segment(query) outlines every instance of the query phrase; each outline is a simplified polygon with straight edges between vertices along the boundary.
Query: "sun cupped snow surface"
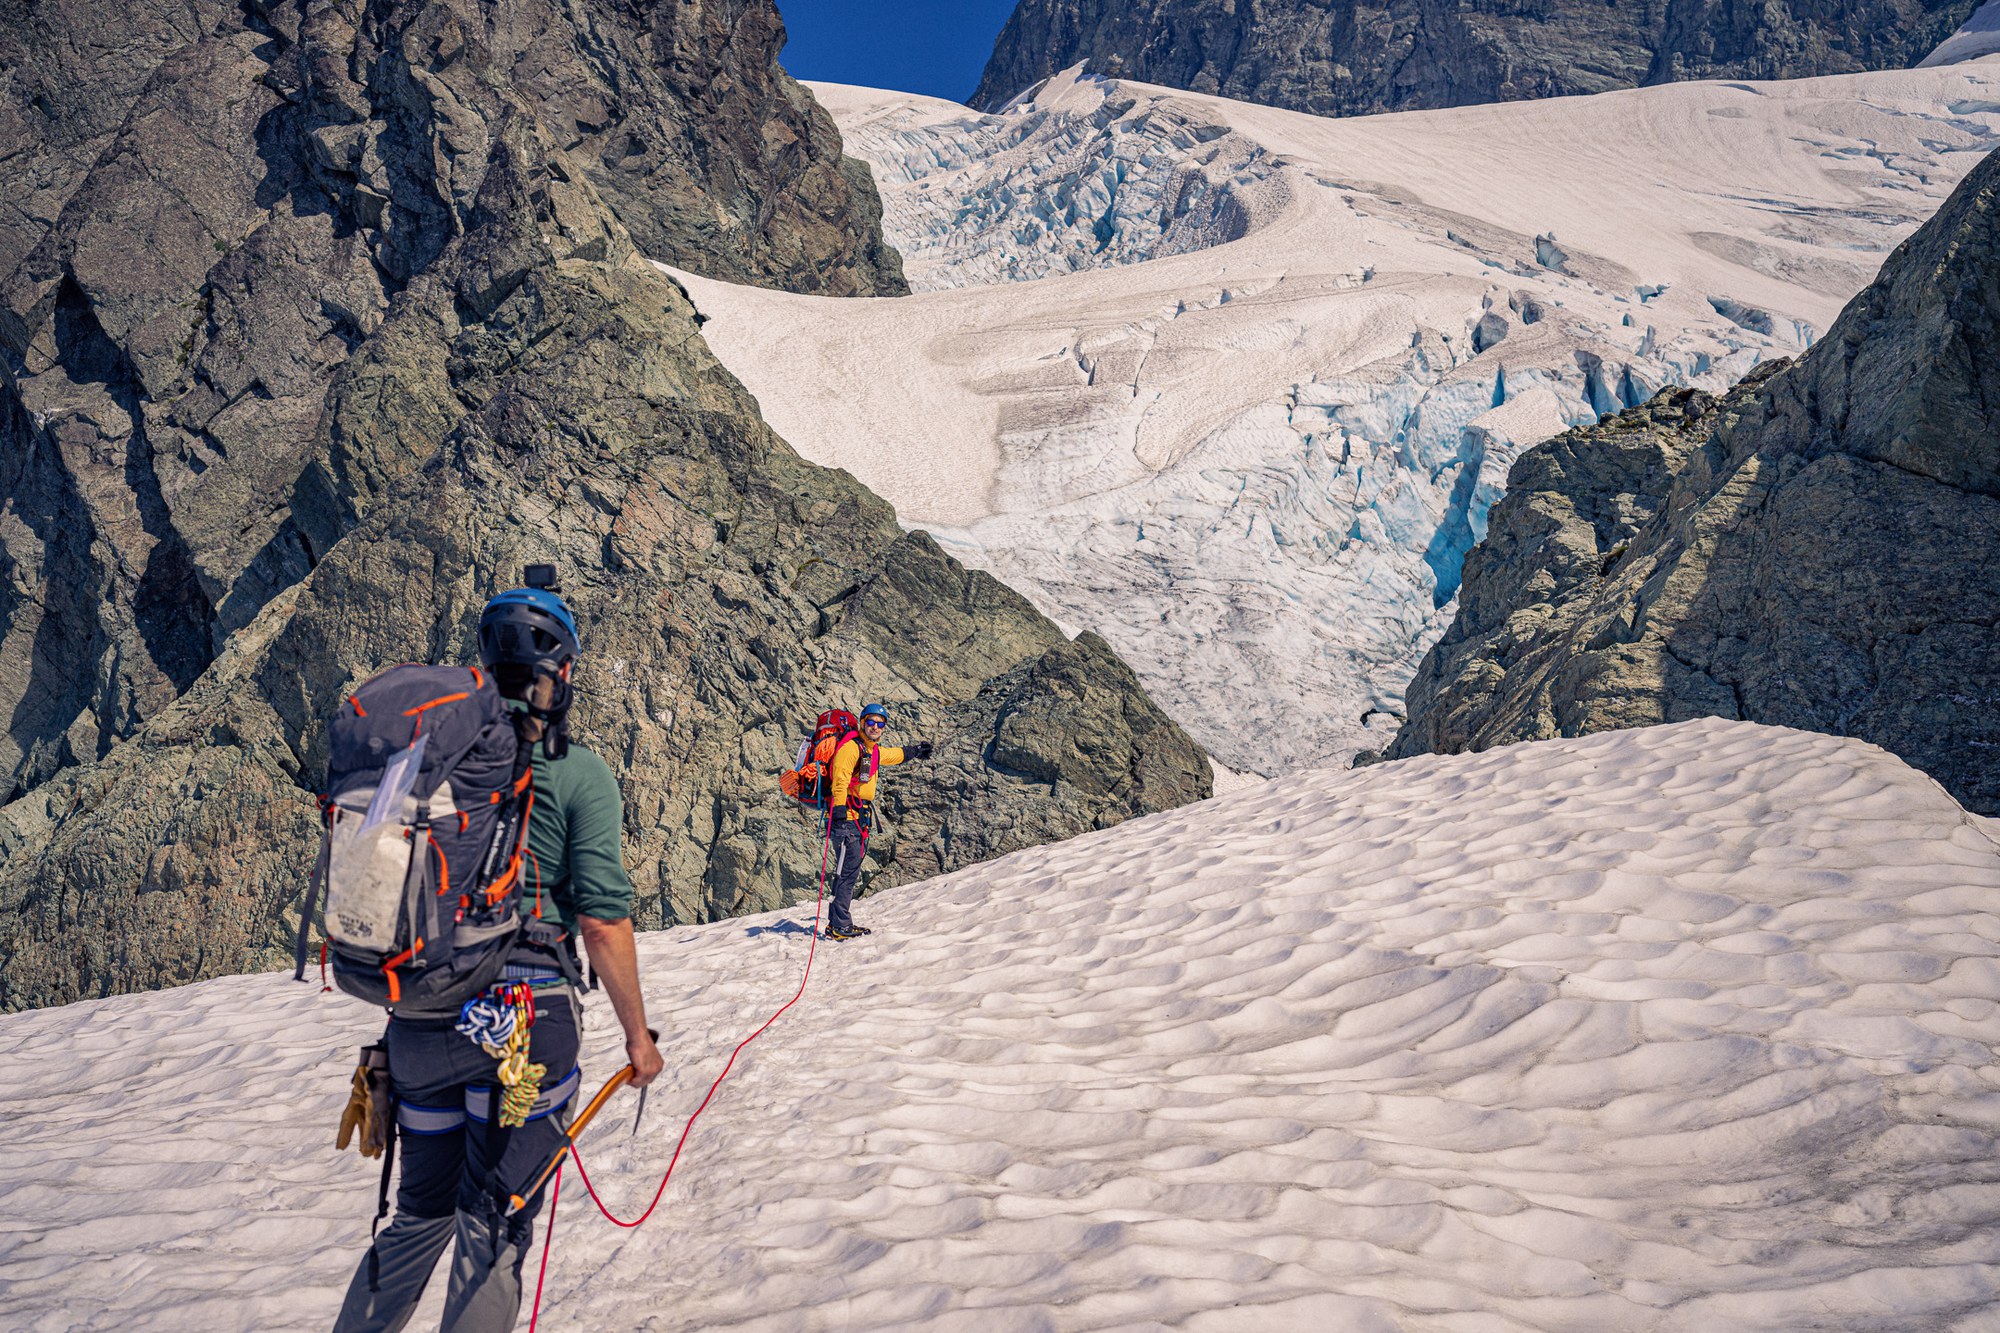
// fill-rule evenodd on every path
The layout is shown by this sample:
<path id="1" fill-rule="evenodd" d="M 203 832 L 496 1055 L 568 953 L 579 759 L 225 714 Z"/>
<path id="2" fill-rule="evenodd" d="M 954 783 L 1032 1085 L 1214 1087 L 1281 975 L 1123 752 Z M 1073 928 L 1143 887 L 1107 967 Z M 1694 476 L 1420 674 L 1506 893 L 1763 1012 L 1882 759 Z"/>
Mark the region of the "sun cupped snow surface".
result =
<path id="1" fill-rule="evenodd" d="M 2000 1325 L 1999 842 L 1926 777 L 1864 743 L 1745 724 L 1705 721 L 1345 771 L 1312 771 L 865 900 L 875 936 L 821 951 L 806 999 L 747 1052 L 696 1130 L 660 1213 L 640 1232 L 615 1231 L 593 1213 L 571 1173 L 561 1202 L 542 1321 L 547 1330 L 1368 1330 L 1437 1331 L 1990 1330 Z M 369 1010 L 278 973 L 1 1017 L 0 1325 L 12 1330 L 324 1328 L 367 1241 L 376 1169 L 331 1145 L 355 1049 L 379 1030 Z M 806 957 L 806 908 L 644 937 L 642 969 L 668 1066 L 636 1139 L 624 1096 L 583 1140 L 595 1183 L 628 1216 L 649 1198 L 688 1113 L 739 1038 L 792 993 Z M 623 1059 L 601 1000 L 585 1043 L 592 1085 Z"/>
<path id="2" fill-rule="evenodd" d="M 1068 74 L 998 117 L 908 95 L 816 85 L 855 151 L 873 160 L 892 236 L 924 294 L 893 300 L 828 300 L 682 277 L 709 320 L 704 334 L 785 438 L 815 461 L 847 468 L 966 560 L 1020 589 L 1062 625 L 1102 632 L 1179 722 L 1230 768 L 1269 775 L 1379 747 L 1399 723 L 1405 686 L 1452 612 L 1460 566 L 1520 449 L 1677 383 L 1722 390 L 1764 358 L 1798 353 L 2000 135 L 2000 61 L 1791 83 L 1679 84 L 1592 97 L 1338 120 Z"/>

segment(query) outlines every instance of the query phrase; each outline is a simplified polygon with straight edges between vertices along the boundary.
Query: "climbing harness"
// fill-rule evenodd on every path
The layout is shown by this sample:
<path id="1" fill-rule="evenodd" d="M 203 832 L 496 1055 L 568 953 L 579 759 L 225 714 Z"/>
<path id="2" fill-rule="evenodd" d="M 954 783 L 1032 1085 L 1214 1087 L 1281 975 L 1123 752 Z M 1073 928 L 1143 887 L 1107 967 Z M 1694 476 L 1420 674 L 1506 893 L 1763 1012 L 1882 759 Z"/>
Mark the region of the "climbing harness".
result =
<path id="1" fill-rule="evenodd" d="M 590 1198 L 605 1219 L 624 1229 L 636 1228 L 647 1221 L 659 1205 L 695 1123 L 712 1100 L 742 1051 L 802 998 L 810 978 L 824 903 L 827 864 L 831 838 L 830 821 L 823 842 L 814 918 L 805 968 L 797 992 L 736 1046 L 700 1104 L 689 1117 L 653 1199 L 642 1214 L 629 1222 L 618 1217 L 608 1209 L 592 1184 L 574 1140 L 608 1097 L 632 1077 L 634 1071 L 629 1064 L 607 1082 L 569 1131 L 566 1141 L 530 1187 L 510 1201 L 509 1216 L 524 1206 L 553 1174 L 555 1179 L 528 1333 L 535 1333 L 556 1217 L 562 1164 L 567 1160 L 574 1160 Z"/>

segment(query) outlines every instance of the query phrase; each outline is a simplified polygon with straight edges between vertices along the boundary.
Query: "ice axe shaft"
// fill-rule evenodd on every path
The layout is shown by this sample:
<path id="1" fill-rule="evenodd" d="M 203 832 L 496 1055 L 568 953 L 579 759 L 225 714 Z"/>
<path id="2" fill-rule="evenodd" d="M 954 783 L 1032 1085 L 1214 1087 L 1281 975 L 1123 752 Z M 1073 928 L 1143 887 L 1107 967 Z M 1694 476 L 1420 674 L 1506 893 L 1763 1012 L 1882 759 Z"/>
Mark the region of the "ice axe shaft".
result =
<path id="1" fill-rule="evenodd" d="M 573 1145 L 576 1137 L 590 1122 L 613 1094 L 633 1077 L 634 1069 L 629 1064 L 610 1078 L 569 1128 L 564 1142 L 522 1193 L 511 1196 L 506 1213 L 508 1217 L 514 1216 L 527 1206 L 528 1201 L 535 1197 L 562 1163 Z"/>
<path id="2" fill-rule="evenodd" d="M 567 1129 L 565 1140 L 523 1192 L 511 1196 L 505 1215 L 511 1217 L 520 1212 L 539 1192 L 564 1161 L 578 1137 L 600 1111 L 614 1093 L 627 1084 L 635 1075 L 635 1068 L 628 1063 L 608 1080 Z M 649 1031 L 649 1035 L 657 1042 L 657 1033 Z"/>

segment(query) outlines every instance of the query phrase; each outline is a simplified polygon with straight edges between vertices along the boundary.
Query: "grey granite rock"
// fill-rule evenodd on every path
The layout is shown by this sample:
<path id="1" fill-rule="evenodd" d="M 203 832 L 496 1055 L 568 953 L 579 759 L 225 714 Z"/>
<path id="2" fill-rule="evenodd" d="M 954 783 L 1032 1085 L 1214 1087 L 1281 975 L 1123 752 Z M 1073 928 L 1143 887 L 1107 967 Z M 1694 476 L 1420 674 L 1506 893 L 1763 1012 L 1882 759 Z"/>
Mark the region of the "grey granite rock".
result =
<path id="1" fill-rule="evenodd" d="M 843 295 L 904 291 L 898 258 L 882 243 L 873 186 L 844 159 L 829 117 L 774 64 L 783 31 L 768 0 L 617 4 L 258 0 L 248 5 L 64 0 L 12 9 L 0 30 L 0 168 L 13 183 L 0 210 L 0 496 L 0 560 L 9 574 L 0 624 L 0 797 L 35 786 L 64 764 L 95 758 L 185 688 L 272 595 L 299 579 L 358 512 L 355 469 L 377 466 L 346 438 L 322 440 L 329 382 L 346 395 L 368 391 L 346 368 L 399 302 L 432 310 L 428 336 L 399 342 L 432 349 L 522 270 L 557 251 L 606 259 L 635 232 L 648 255 L 727 278 Z M 555 167 L 533 218 L 513 231 L 481 209 L 480 190 L 524 135 L 544 142 Z M 334 423 L 406 437 L 403 463 L 429 456 L 441 423 L 376 414 L 375 423 L 335 414 Z M 458 275 L 448 287 L 429 275 L 441 261 Z"/>
<path id="2" fill-rule="evenodd" d="M 1821 341 L 1795 364 L 1766 367 L 1719 402 L 1683 389 L 1524 453 L 1489 519 L 1489 537 L 1468 556 L 1459 615 L 1408 691 L 1409 717 L 1389 755 L 1478 750 L 1504 743 L 1717 715 L 1854 736 L 1879 744 L 1933 775 L 1971 810 L 2000 815 L 2000 532 L 2000 155 L 1977 166 L 1934 219 L 1897 250 Z"/>
<path id="3" fill-rule="evenodd" d="M 1098 641 L 1071 642 L 1017 594 L 955 562 L 850 477 L 805 463 L 769 432 L 746 390 L 708 353 L 686 295 L 641 256 L 626 215 L 679 239 L 710 269 L 847 291 L 883 284 L 865 206 L 822 193 L 769 201 L 733 227 L 726 199 L 806 178 L 838 141 L 786 140 L 792 84 L 737 70 L 706 111 L 663 91 L 659 108 L 722 118 L 694 184 L 709 194 L 702 228 L 680 229 L 659 199 L 689 197 L 664 165 L 610 176 L 567 102 L 538 86 L 541 9 L 446 3 L 264 6 L 161 61 L 106 148 L 8 280 L 0 523 L 0 691 L 14 721 L 13 799 L 0 810 L 0 1009 L 50 1003 L 269 965 L 281 958 L 311 855 L 326 717 L 348 688 L 387 662 L 468 659 L 479 606 L 529 561 L 556 560 L 585 627 L 577 734 L 609 759 L 628 792 L 627 848 L 645 926 L 774 907 L 811 892 L 819 848 L 812 822 L 779 794 L 775 777 L 824 703 L 885 697 L 901 731 L 938 741 L 938 757 L 895 774 L 872 882 L 893 883 L 1208 794 L 1208 764 Z M 661 32 L 768 62 L 776 30 L 766 3 L 597 12 L 595 60 L 613 46 L 604 25 L 630 23 L 642 52 Z M 117 225 L 148 240 L 118 263 Z M 775 155 L 760 166 L 730 152 L 755 140 Z"/>
<path id="4" fill-rule="evenodd" d="M 1021 0 L 1000 36 L 971 104 L 990 111 L 1047 76 L 1082 60 L 1101 73 L 1326 115 L 1350 115 L 1596 92 L 1684 79 L 1801 77 L 1912 65 L 1957 29 L 1979 0 L 1779 0 L 1757 5 L 1691 0 L 1626 3 L 1622 0 L 1323 0 Z"/>

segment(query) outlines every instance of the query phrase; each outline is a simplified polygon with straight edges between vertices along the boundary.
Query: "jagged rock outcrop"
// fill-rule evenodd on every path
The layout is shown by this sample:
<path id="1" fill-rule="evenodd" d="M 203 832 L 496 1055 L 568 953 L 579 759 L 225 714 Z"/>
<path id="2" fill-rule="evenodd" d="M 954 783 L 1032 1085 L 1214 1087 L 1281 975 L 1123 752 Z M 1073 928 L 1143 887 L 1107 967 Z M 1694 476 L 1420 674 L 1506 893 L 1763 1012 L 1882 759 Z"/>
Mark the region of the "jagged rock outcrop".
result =
<path id="1" fill-rule="evenodd" d="M 479 195 L 495 163 L 533 150 L 560 162 L 509 262 L 527 262 L 541 229 L 603 230 L 573 199 L 584 184 L 648 255 L 718 276 L 836 294 L 903 291 L 898 260 L 879 238 L 879 204 L 863 170 L 843 160 L 832 120 L 773 64 L 783 34 L 768 0 L 626 6 L 274 0 L 243 6 L 60 0 L 21 8 L 0 31 L 0 157 L 12 182 L 0 221 L 1 490 L 0 559 L 8 574 L 0 642 L 0 798 L 43 780 L 64 764 L 94 758 L 186 687 L 270 597 L 299 578 L 354 516 L 353 480 L 315 465 L 329 380 L 379 330 L 396 300 L 433 310 L 423 343 L 439 347 L 480 304 L 480 293 L 408 289 L 483 225 Z M 388 421 L 422 458 L 439 422 Z M 579 233 L 570 244 L 602 257 L 609 241 Z"/>
<path id="2" fill-rule="evenodd" d="M 1779 0 L 1753 6 L 1710 0 L 1669 0 L 1640 4 L 1576 0 L 1357 0 L 1021 0 L 1002 32 L 970 104 L 991 111 L 1047 76 L 1083 60 L 1096 72 L 1325 115 L 1353 115 L 1587 93 L 1686 79 L 1802 77 L 1913 65 L 1965 22 L 1978 0 Z"/>
<path id="3" fill-rule="evenodd" d="M 1467 557 L 1459 615 L 1408 691 L 1409 718 L 1389 756 L 1482 749 L 1511 742 L 1717 715 L 1858 737 L 1879 744 L 1933 775 L 1972 811 L 2000 815 L 2000 521 L 2000 154 L 1979 164 L 1936 216 L 1898 249 L 1820 342 L 1795 364 L 1768 367 L 1719 401 L 1682 390 L 1537 447 L 1518 459 L 1483 543 Z"/>
<path id="4" fill-rule="evenodd" d="M 531 559 L 558 561 L 587 629 L 577 728 L 627 782 L 628 850 L 646 925 L 773 907 L 810 891 L 818 846 L 774 786 L 802 725 L 827 699 L 889 698 L 901 727 L 941 742 L 932 770 L 888 801 L 878 883 L 930 873 L 1207 794 L 1207 763 L 1099 641 L 1067 639 L 1011 590 L 960 567 L 850 477 L 805 463 L 768 431 L 748 393 L 709 355 L 684 292 L 645 260 L 650 252 L 705 271 L 837 293 L 900 288 L 865 182 L 841 163 L 831 122 L 772 65 L 781 30 L 767 0 L 658 4 L 266 3 L 220 12 L 186 8 L 123 112 L 24 149 L 49 184 L 6 241 L 23 252 L 1 287 L 0 465 L 0 704 L 11 718 L 0 778 L 17 795 L 0 813 L 0 1009 L 47 1003 L 262 966 L 277 959 L 311 850 L 325 716 L 351 682 L 398 659 L 464 660 L 479 606 Z M 33 135 L 31 77 L 15 68 L 5 132 Z M 72 58 L 90 67 L 92 7 L 36 11 L 71 24 Z"/>

